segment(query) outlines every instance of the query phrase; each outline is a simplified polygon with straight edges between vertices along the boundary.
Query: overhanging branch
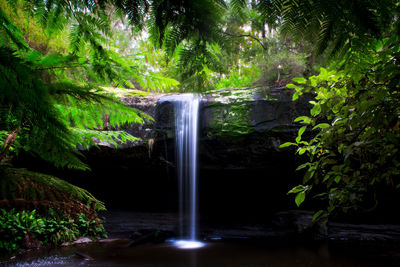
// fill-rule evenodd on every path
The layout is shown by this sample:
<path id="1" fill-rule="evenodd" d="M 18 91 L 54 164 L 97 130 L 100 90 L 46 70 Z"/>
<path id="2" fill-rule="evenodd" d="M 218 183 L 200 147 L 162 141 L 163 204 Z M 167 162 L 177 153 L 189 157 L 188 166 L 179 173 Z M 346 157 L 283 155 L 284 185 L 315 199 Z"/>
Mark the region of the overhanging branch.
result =
<path id="1" fill-rule="evenodd" d="M 247 37 L 252 39 L 256 41 L 262 46 L 263 50 L 267 50 L 267 46 L 258 38 L 252 35 L 248 34 L 243 34 L 237 35 L 226 32 L 222 32 L 225 34 L 232 37 L 240 38 Z"/>

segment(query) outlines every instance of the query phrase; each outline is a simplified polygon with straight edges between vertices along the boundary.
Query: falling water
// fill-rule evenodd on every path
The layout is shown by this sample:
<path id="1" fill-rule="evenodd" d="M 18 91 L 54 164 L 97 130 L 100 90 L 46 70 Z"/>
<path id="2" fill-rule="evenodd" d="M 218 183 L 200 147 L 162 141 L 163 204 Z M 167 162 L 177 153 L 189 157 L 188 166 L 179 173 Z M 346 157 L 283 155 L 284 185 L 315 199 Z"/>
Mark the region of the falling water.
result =
<path id="1" fill-rule="evenodd" d="M 197 241 L 197 165 L 198 127 L 198 113 L 200 100 L 196 95 L 190 94 L 183 94 L 170 97 L 174 104 L 175 120 L 175 129 L 176 143 L 175 147 L 177 172 L 179 185 L 179 216 L 180 238 L 183 239 L 176 242 L 176 246 L 183 248 L 194 248 L 201 247 L 203 244 Z"/>

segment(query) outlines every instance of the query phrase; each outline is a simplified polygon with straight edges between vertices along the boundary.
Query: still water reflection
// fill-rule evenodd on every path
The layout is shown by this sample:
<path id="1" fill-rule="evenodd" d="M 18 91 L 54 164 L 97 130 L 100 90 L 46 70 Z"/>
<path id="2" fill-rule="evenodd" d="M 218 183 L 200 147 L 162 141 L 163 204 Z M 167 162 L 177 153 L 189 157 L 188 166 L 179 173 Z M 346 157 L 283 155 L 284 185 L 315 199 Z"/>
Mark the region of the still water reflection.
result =
<path id="1" fill-rule="evenodd" d="M 282 267 L 321 266 L 325 267 L 338 266 L 344 267 L 365 266 L 400 266 L 400 262 L 396 253 L 392 252 L 378 251 L 374 249 L 367 249 L 350 245 L 345 246 L 341 245 L 334 247 L 322 244 L 317 244 L 304 246 L 285 244 L 266 244 L 262 242 L 212 242 L 203 247 L 196 249 L 179 249 L 170 242 L 159 244 L 150 244 L 127 248 L 128 241 L 118 241 L 105 243 L 95 243 L 49 250 L 41 250 L 28 253 L 18 257 L 13 261 L 0 263 L 1 266 L 144 266 L 149 267 L 154 266 L 181 267 L 220 266 L 239 266 L 244 267 L 261 266 Z M 89 255 L 94 260 L 85 260 L 75 254 L 77 252 Z"/>

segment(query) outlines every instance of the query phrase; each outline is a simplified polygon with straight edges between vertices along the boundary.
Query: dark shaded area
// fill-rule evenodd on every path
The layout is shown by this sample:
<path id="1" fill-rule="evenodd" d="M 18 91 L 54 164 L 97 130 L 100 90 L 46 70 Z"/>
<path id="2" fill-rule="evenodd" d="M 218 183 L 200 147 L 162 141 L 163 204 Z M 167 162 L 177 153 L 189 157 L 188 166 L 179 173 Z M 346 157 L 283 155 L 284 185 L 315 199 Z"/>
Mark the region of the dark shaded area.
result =
<path id="1" fill-rule="evenodd" d="M 156 212 L 167 211 L 176 212 L 178 208 L 178 186 L 173 163 L 173 149 L 170 149 L 171 158 L 165 159 L 161 149 L 165 147 L 164 142 L 160 141 L 156 143 L 151 159 L 149 158 L 147 146 L 140 146 L 124 149 L 115 149 L 104 147 L 100 149 L 93 149 L 86 153 L 86 161 L 93 170 L 89 172 L 65 170 L 58 170 L 38 159 L 25 155 L 21 155 L 16 165 L 41 172 L 53 174 L 88 190 L 97 198 L 105 202 L 108 209 L 122 209 L 138 211 Z M 251 221 L 265 219 L 279 210 L 291 207 L 294 208 L 292 199 L 285 194 L 297 181 L 292 178 L 290 183 L 287 178 L 296 176 L 294 170 L 295 164 L 293 156 L 291 163 L 285 158 L 271 158 L 265 157 L 265 161 L 275 164 L 276 168 L 251 169 L 219 169 L 199 168 L 199 208 L 202 216 L 211 220 L 226 220 Z M 284 162 L 286 167 L 282 168 L 276 164 L 280 161 Z M 173 148 L 173 142 L 166 145 Z"/>
<path id="2" fill-rule="evenodd" d="M 117 149 L 106 147 L 94 148 L 85 153 L 85 161 L 90 167 L 92 171 L 59 170 L 37 158 L 33 158 L 28 155 L 21 155 L 15 165 L 45 173 L 49 173 L 62 178 L 71 183 L 86 189 L 90 192 L 97 198 L 106 203 L 107 209 L 124 209 L 142 211 L 165 211 L 169 209 L 169 189 L 174 187 L 173 177 L 169 177 L 165 175 L 165 168 L 156 161 L 149 159 L 147 148 L 146 146 L 137 146 L 133 148 Z"/>
<path id="3" fill-rule="evenodd" d="M 226 222 L 257 222 L 262 223 L 269 220 L 276 212 L 296 208 L 292 195 L 287 195 L 288 190 L 302 181 L 302 173 L 294 170 L 304 159 L 294 155 L 294 150 L 290 148 L 280 149 L 279 145 L 296 137 L 299 125 L 292 122 L 297 116 L 306 114 L 309 96 L 297 103 L 291 102 L 291 94 L 277 89 L 269 95 L 261 95 L 259 91 L 252 96 L 252 100 L 228 102 L 209 96 L 203 98 L 200 113 L 199 168 L 199 204 L 200 218 L 207 221 Z M 55 175 L 88 190 L 97 198 L 105 202 L 108 209 L 153 212 L 178 212 L 178 187 L 174 162 L 175 155 L 174 122 L 173 105 L 169 102 L 163 102 L 154 107 L 157 97 L 152 97 L 151 101 L 143 100 L 128 100 L 129 105 L 149 111 L 156 121 L 149 133 L 150 125 L 144 126 L 137 131 L 133 129 L 127 129 L 139 136 L 143 135 L 144 141 L 130 146 L 116 149 L 106 146 L 100 146 L 84 152 L 85 160 L 93 171 L 87 172 L 55 169 L 53 166 L 29 155 L 21 154 L 14 165 Z M 365 213 L 336 214 L 338 220 L 357 223 L 400 223 L 397 204 L 400 200 L 395 191 L 383 188 L 377 192 L 383 196 L 375 211 L 371 213 L 368 209 L 374 205 L 373 196 L 365 202 Z M 241 121 L 251 130 L 246 134 L 229 136 L 229 132 L 223 134 L 215 131 L 215 119 L 221 119 L 220 114 L 230 112 L 235 105 L 249 105 L 250 116 Z M 317 210 L 324 207 L 324 201 L 307 201 L 301 207 L 306 209 Z M 145 141 L 148 136 L 155 139 L 153 145 Z M 235 117 L 223 117 L 230 122 L 235 122 Z M 229 91 L 223 93 L 230 97 L 234 91 Z M 306 131 L 305 135 L 312 134 Z"/>

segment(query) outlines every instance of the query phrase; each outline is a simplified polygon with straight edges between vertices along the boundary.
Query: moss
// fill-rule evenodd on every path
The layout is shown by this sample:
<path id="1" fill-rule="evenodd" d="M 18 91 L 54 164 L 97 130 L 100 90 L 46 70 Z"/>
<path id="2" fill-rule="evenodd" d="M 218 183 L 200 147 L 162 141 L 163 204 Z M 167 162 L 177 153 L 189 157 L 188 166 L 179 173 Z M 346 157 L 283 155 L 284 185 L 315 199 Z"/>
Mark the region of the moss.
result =
<path id="1" fill-rule="evenodd" d="M 255 132 L 252 109 L 258 101 L 274 102 L 279 101 L 278 95 L 273 93 L 270 88 L 243 88 L 239 89 L 231 89 L 215 90 L 207 92 L 205 95 L 213 100 L 207 103 L 207 108 L 213 111 L 213 115 L 209 123 L 209 130 L 207 134 L 209 137 L 216 136 L 223 138 L 237 139 L 238 137 L 247 135 Z"/>
<path id="2" fill-rule="evenodd" d="M 209 136 L 216 136 L 224 138 L 228 138 L 237 137 L 249 134 L 253 132 L 254 130 L 250 123 L 251 115 L 250 105 L 241 103 L 240 104 L 224 105 L 219 107 L 215 107 L 214 115 L 211 121 L 209 126 L 210 128 L 208 132 Z"/>
<path id="3" fill-rule="evenodd" d="M 252 101 L 254 94 L 258 91 L 254 89 L 245 88 L 243 89 L 229 89 L 217 90 L 209 91 L 205 94 L 209 97 L 213 98 L 215 102 L 224 104 L 235 103 L 243 102 L 248 101 Z"/>
<path id="4" fill-rule="evenodd" d="M 150 92 L 134 89 L 130 89 L 114 87 L 102 87 L 102 89 L 106 91 L 108 93 L 112 94 L 117 97 L 119 98 L 130 97 L 139 97 L 144 98 L 150 94 Z"/>

